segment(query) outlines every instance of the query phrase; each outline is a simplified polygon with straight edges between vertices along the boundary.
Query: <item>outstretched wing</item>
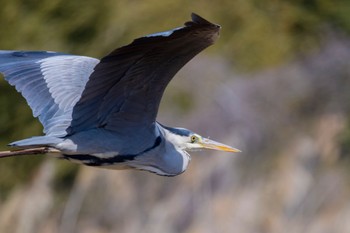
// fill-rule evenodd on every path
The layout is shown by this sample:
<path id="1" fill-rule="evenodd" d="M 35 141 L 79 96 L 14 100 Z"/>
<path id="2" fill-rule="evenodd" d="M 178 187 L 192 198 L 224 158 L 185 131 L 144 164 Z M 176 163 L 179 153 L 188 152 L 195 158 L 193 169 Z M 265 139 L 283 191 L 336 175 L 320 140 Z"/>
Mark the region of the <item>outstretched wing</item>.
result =
<path id="1" fill-rule="evenodd" d="M 95 59 L 87 57 L 69 55 L 60 53 L 41 51 L 0 51 L 0 72 L 4 75 L 6 80 L 18 90 L 24 96 L 32 110 L 35 117 L 38 117 L 44 128 L 44 132 L 48 135 L 52 136 L 61 137 L 67 134 L 66 130 L 71 123 L 73 106 L 77 103 L 80 98 L 87 81 L 94 68 L 99 61 Z"/>
<path id="2" fill-rule="evenodd" d="M 72 133 L 80 131 L 84 129 L 96 127 L 101 127 L 122 133 L 127 133 L 131 129 L 142 128 L 154 124 L 158 109 L 161 97 L 167 85 L 176 73 L 190 60 L 196 55 L 215 41 L 219 34 L 220 26 L 210 23 L 196 14 L 192 14 L 192 21 L 186 22 L 184 27 L 174 29 L 170 31 L 152 34 L 135 40 L 130 44 L 115 50 L 101 60 L 96 66 L 88 81 L 81 98 L 73 109 L 73 120 L 68 132 Z"/>

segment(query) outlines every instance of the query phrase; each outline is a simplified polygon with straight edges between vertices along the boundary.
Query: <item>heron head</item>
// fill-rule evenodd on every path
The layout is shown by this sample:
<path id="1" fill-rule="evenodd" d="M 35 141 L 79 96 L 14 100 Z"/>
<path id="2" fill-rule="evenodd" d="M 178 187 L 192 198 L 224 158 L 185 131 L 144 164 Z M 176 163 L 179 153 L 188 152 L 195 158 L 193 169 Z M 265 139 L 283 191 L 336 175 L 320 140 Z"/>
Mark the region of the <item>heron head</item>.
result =
<path id="1" fill-rule="evenodd" d="M 168 141 L 169 141 L 173 144 L 178 148 L 188 151 L 192 151 L 206 149 L 216 150 L 230 152 L 241 152 L 241 151 L 237 149 L 232 147 L 215 141 L 207 138 L 202 137 L 202 136 L 187 129 L 181 128 L 177 128 L 165 127 L 168 132 L 169 132 L 166 137 Z"/>
<path id="2" fill-rule="evenodd" d="M 189 135 L 185 144 L 185 149 L 188 150 L 192 151 L 195 150 L 207 149 L 223 151 L 236 153 L 237 152 L 241 152 L 241 151 L 237 149 L 232 147 L 215 141 L 207 138 L 205 138 L 195 133 L 193 133 Z"/>

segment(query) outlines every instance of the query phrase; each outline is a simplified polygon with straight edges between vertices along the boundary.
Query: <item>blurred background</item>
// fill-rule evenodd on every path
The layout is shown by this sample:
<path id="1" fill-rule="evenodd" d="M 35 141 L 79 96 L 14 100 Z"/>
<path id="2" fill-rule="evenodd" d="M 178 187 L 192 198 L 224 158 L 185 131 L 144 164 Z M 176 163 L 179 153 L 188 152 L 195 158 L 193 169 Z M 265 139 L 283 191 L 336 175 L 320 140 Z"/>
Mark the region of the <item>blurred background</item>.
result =
<path id="1" fill-rule="evenodd" d="M 230 232 L 237 233 L 279 233 L 283 232 L 334 233 L 350 232 L 350 53 L 350 0 L 300 0 L 296 1 L 276 0 L 197 1 L 175 0 L 168 1 L 154 0 L 30 0 L 0 0 L 0 48 L 10 50 L 51 50 L 100 58 L 115 48 L 128 43 L 136 37 L 181 26 L 195 12 L 207 19 L 222 26 L 221 36 L 217 43 L 195 58 L 181 70 L 168 88 L 163 99 L 158 119 L 165 125 L 186 127 L 203 135 L 241 149 L 243 153 L 233 154 L 208 152 L 192 153 L 192 160 L 187 172 L 174 178 L 160 177 L 146 172 L 98 170 L 43 156 L 26 156 L 19 158 L 8 158 L 0 160 L 0 232 L 31 233 L 109 233 L 113 232 L 192 233 Z M 42 134 L 42 127 L 32 114 L 24 99 L 0 77 L 0 149 L 6 150 L 8 142 Z"/>

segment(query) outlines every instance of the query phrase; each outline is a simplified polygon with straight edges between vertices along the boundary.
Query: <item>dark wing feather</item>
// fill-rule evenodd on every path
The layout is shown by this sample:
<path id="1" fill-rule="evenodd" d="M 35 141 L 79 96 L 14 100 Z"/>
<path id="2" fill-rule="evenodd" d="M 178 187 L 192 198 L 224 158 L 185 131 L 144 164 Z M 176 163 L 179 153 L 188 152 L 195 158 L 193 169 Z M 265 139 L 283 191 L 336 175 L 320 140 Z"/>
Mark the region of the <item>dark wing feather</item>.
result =
<path id="1" fill-rule="evenodd" d="M 131 128 L 142 128 L 154 124 L 161 98 L 164 91 L 167 85 L 173 77 L 187 62 L 204 49 L 214 43 L 219 34 L 220 26 L 211 23 L 205 20 L 196 14 L 192 14 L 192 21 L 186 22 L 184 27 L 174 29 L 170 31 L 152 34 L 135 40 L 130 44 L 115 50 L 101 60 L 97 65 L 91 75 L 81 98 L 73 109 L 73 120 L 69 132 L 72 133 L 85 129 L 95 127 L 103 127 L 109 130 L 127 133 Z"/>

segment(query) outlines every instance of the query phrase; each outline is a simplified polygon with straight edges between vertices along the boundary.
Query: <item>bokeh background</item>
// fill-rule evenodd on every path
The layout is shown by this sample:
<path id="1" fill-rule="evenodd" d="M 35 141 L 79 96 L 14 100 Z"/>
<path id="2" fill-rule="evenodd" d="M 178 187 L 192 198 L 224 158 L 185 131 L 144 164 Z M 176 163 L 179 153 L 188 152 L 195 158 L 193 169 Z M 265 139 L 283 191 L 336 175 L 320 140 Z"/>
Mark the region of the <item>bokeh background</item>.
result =
<path id="1" fill-rule="evenodd" d="M 192 161 L 186 173 L 173 178 L 161 177 L 145 172 L 100 170 L 42 156 L 29 156 L 1 159 L 0 164 L 0 232 L 31 233 L 108 233 L 112 232 L 193 233 L 229 232 L 236 233 L 279 233 L 283 232 L 334 233 L 350 232 L 350 117 L 350 1 L 344 0 L 260 0 L 199 0 L 195 1 L 127 0 L 0 0 L 0 48 L 11 50 L 49 50 L 99 57 L 139 36 L 180 26 L 188 20 L 192 11 L 222 26 L 221 36 L 217 43 L 195 58 L 180 72 L 167 89 L 159 113 L 159 122 L 172 126 L 182 126 L 243 150 L 241 154 L 232 154 L 208 152 L 192 153 Z M 33 117 L 23 98 L 0 77 L 0 149 L 7 150 L 6 143 L 42 133 L 41 125 Z"/>

